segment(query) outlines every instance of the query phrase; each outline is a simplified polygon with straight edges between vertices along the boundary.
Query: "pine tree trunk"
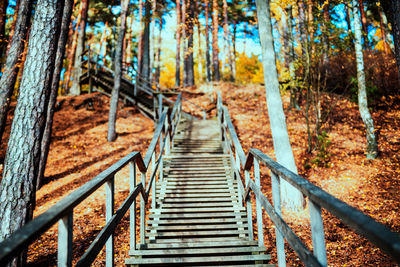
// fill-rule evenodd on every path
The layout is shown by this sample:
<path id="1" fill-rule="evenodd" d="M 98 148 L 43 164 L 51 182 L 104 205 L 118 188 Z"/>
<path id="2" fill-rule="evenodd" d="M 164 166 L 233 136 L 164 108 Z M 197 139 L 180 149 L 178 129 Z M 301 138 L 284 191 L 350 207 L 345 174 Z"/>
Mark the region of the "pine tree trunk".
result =
<path id="1" fill-rule="evenodd" d="M 175 87 L 180 87 L 180 65 L 181 37 L 181 0 L 176 0 L 176 12 L 177 20 L 176 39 L 176 62 L 175 81 Z"/>
<path id="2" fill-rule="evenodd" d="M 219 12 L 218 7 L 218 0 L 213 0 L 213 4 L 212 23 L 212 35 L 213 41 L 212 39 L 213 57 L 213 80 L 215 81 L 219 81 L 220 79 L 220 74 L 219 55 L 218 36 L 218 32 L 219 28 L 218 23 Z"/>
<path id="3" fill-rule="evenodd" d="M 200 14 L 199 10 L 198 12 L 198 8 L 196 5 L 197 14 L 196 25 L 197 23 L 198 48 L 198 80 L 201 81 L 202 79 L 203 68 L 202 63 L 203 54 L 201 46 L 201 25 L 198 18 Z"/>
<path id="4" fill-rule="evenodd" d="M 151 35 L 149 47 L 150 52 L 148 53 L 150 54 L 149 61 L 149 69 L 150 67 L 149 76 L 149 81 L 153 81 L 153 77 L 154 61 L 155 55 L 154 57 L 155 52 L 154 54 L 155 33 L 155 14 L 157 1 L 156 0 L 152 0 L 152 11 L 151 18 L 152 16 L 151 23 L 151 27 L 150 32 L 151 30 Z"/>
<path id="5" fill-rule="evenodd" d="M 109 114 L 108 131 L 107 140 L 110 142 L 114 142 L 117 136 L 115 127 L 117 115 L 119 94 L 121 84 L 122 72 L 122 52 L 123 42 L 125 37 L 126 27 L 126 18 L 129 0 L 121 0 L 121 16 L 119 33 L 116 46 L 115 64 L 114 77 L 114 85 L 111 97 Z"/>
<path id="6" fill-rule="evenodd" d="M 231 50 L 229 34 L 228 14 L 228 7 L 227 0 L 225 0 L 223 1 L 224 19 L 224 32 L 225 40 L 227 48 L 227 53 L 229 69 L 230 73 L 229 74 L 229 80 L 231 81 L 235 80 L 233 78 L 233 70 L 232 61 Z"/>
<path id="7" fill-rule="evenodd" d="M 158 46 L 156 58 L 157 61 L 155 75 L 155 80 L 156 84 L 159 84 L 160 82 L 160 77 L 161 59 L 161 52 L 162 34 L 162 28 L 163 24 L 162 15 L 160 11 L 159 29 L 158 44 Z"/>
<path id="8" fill-rule="evenodd" d="M 151 5 L 150 0 L 146 0 L 145 7 L 144 28 L 143 41 L 143 45 L 142 66 L 141 75 L 147 80 L 149 79 L 150 73 L 150 29 L 151 9 Z"/>
<path id="9" fill-rule="evenodd" d="M 206 74 L 207 82 L 210 82 L 211 80 L 211 70 L 210 51 L 210 43 L 209 36 L 210 32 L 209 21 L 209 0 L 205 0 L 205 24 L 206 22 L 205 29 L 206 47 Z"/>
<path id="10" fill-rule="evenodd" d="M 272 29 L 270 9 L 270 5 L 269 0 L 256 0 L 257 13 L 260 39 L 262 50 L 262 57 L 266 90 L 268 113 L 270 121 L 274 147 L 276 156 L 278 162 L 293 172 L 297 173 L 297 169 L 295 163 L 294 158 L 289 139 L 286 123 L 286 119 L 283 111 L 283 107 L 279 89 L 279 84 L 275 59 L 275 53 L 272 33 Z M 304 199 L 302 194 L 295 188 L 287 182 L 281 179 L 281 198 L 282 204 L 292 211 L 301 210 L 304 205 Z"/>
<path id="11" fill-rule="evenodd" d="M 236 39 L 237 29 L 237 25 L 234 21 L 233 30 L 233 35 L 232 39 L 233 49 L 233 71 L 232 76 L 233 74 L 233 78 L 234 82 L 236 79 Z"/>
<path id="12" fill-rule="evenodd" d="M 66 92 L 69 90 L 70 86 L 70 81 L 72 74 L 72 69 L 74 65 L 75 54 L 77 45 L 78 35 L 79 37 L 79 32 L 78 28 L 81 22 L 82 14 L 81 9 L 82 11 L 82 5 L 80 5 L 79 13 L 77 18 L 76 20 L 76 24 L 73 36 L 71 45 L 68 49 L 68 53 L 67 57 L 68 67 L 65 73 L 64 85 L 65 91 Z"/>
<path id="13" fill-rule="evenodd" d="M 187 49 L 184 64 L 184 76 L 187 79 L 184 78 L 184 86 L 193 86 L 195 82 L 194 81 L 194 59 L 193 54 L 194 32 L 194 6 L 193 1 L 189 1 L 189 11 L 187 15 L 188 16 L 187 25 L 187 39 L 188 37 L 187 45 Z"/>
<path id="14" fill-rule="evenodd" d="M 391 0 L 389 6 L 390 4 L 389 9 L 391 16 L 392 31 L 393 39 L 395 50 L 395 55 L 398 68 L 399 78 L 400 81 L 400 1 L 395 0 Z"/>
<path id="15" fill-rule="evenodd" d="M 143 20 L 143 0 L 139 0 L 139 30 L 138 43 L 137 62 L 137 72 L 140 76 L 142 74 L 143 64 L 143 37 L 144 39 L 143 25 L 144 21 Z"/>
<path id="16" fill-rule="evenodd" d="M 40 155 L 40 143 L 44 128 L 47 99 L 52 80 L 63 5 L 63 1 L 53 0 L 38 0 L 35 15 L 30 33 L 29 48 L 19 95 L 7 150 L 3 175 L 0 186 L 0 234 L 0 242 L 32 219 L 35 202 L 35 191 Z M 18 257 L 10 266 L 16 263 L 23 264 L 23 257 Z"/>
<path id="17" fill-rule="evenodd" d="M 11 97 L 14 90 L 15 83 L 18 75 L 19 63 L 19 59 L 24 50 L 25 45 L 25 41 L 27 38 L 27 34 L 30 22 L 32 7 L 33 0 L 22 0 L 18 12 L 18 16 L 16 22 L 14 33 L 11 40 L 9 49 L 7 53 L 6 61 L 0 81 L 0 143 L 1 145 L 2 135 L 3 135 L 6 123 L 7 114 Z"/>
<path id="18" fill-rule="evenodd" d="M 375 135 L 374 123 L 371 115 L 368 108 L 364 67 L 363 53 L 362 48 L 362 36 L 360 19 L 359 12 L 359 6 L 357 0 L 352 0 L 353 8 L 353 21 L 354 25 L 355 45 L 356 57 L 357 69 L 358 91 L 358 102 L 360 114 L 366 128 L 367 138 L 367 159 L 373 159 L 377 158 L 378 154 L 378 148 L 377 141 Z"/>
<path id="19" fill-rule="evenodd" d="M 359 8 L 361 14 L 362 30 L 362 35 L 364 38 L 364 44 L 366 49 L 369 49 L 368 31 L 368 27 L 367 23 L 366 14 L 365 15 L 363 0 L 358 0 Z"/>
<path id="20" fill-rule="evenodd" d="M 53 75 L 52 80 L 49 99 L 47 109 L 46 118 L 46 122 L 42 139 L 41 144 L 41 151 L 36 190 L 37 190 L 42 186 L 47 160 L 51 139 L 52 130 L 53 122 L 53 117 L 55 109 L 55 105 L 59 87 L 60 87 L 60 74 L 63 67 L 63 60 L 65 52 L 65 49 L 68 38 L 68 33 L 71 16 L 73 8 L 74 0 L 65 0 L 60 32 L 60 36 L 58 42 L 55 63 L 55 67 Z"/>
<path id="21" fill-rule="evenodd" d="M 5 33 L 5 28 L 7 16 L 6 15 L 6 10 L 8 6 L 8 0 L 0 0 L 0 57 L 2 58 L 6 49 L 7 45 Z"/>
<path id="22" fill-rule="evenodd" d="M 79 32 L 77 41 L 77 45 L 75 55 L 72 85 L 70 89 L 70 95 L 80 95 L 81 92 L 80 87 L 80 79 L 82 72 L 81 68 L 82 60 L 82 55 L 84 51 L 85 45 L 85 38 L 88 10 L 89 0 L 82 0 L 81 5 L 82 5 L 81 14 L 81 19 L 79 27 Z"/>
<path id="23" fill-rule="evenodd" d="M 380 22 L 381 31 L 382 33 L 382 37 L 386 44 L 385 45 L 385 50 L 388 44 L 392 53 L 394 54 L 395 52 L 395 48 L 393 42 L 392 37 L 389 30 L 387 17 L 382 7 L 383 6 L 379 6 Z"/>
<path id="24" fill-rule="evenodd" d="M 182 0 L 182 4 L 181 8 L 182 8 L 181 14 L 182 18 L 182 26 L 181 30 L 182 34 L 182 40 L 181 40 L 183 48 L 183 71 L 182 76 L 183 80 L 182 83 L 183 87 L 186 87 L 187 85 L 187 17 L 186 10 L 187 2 L 186 0 Z"/>

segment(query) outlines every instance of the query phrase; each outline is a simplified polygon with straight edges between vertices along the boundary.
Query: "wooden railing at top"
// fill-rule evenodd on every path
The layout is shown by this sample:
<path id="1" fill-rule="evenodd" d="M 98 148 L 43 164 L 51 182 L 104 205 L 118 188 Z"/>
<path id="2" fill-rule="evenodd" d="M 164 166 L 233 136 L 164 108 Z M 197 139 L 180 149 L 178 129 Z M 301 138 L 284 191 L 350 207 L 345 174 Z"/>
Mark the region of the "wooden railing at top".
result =
<path id="1" fill-rule="evenodd" d="M 163 153 L 170 154 L 170 149 L 181 114 L 181 94 L 177 99 L 171 112 L 165 108 L 156 127 L 153 138 L 144 157 L 138 152 L 132 152 L 79 188 L 58 202 L 46 211 L 15 232 L 7 239 L 0 243 L 0 266 L 4 266 L 13 257 L 19 254 L 58 221 L 58 266 L 72 266 L 73 224 L 73 209 L 104 184 L 106 185 L 105 210 L 106 224 L 77 263 L 76 266 L 90 266 L 102 248 L 106 245 L 106 266 L 114 266 L 114 231 L 118 224 L 129 209 L 130 213 L 130 246 L 132 250 L 136 250 L 136 199 L 140 194 L 140 242 L 144 245 L 145 237 L 145 231 L 146 205 L 151 194 L 153 195 L 151 206 L 155 208 L 155 197 L 156 189 L 154 185 L 158 173 L 158 179 L 162 179 L 163 165 Z M 114 190 L 115 174 L 129 164 L 129 187 L 130 193 L 115 213 L 114 211 Z M 136 165 L 141 173 L 141 182 L 136 185 Z M 146 187 L 146 172 L 151 170 L 149 181 Z M 156 161 L 157 144 L 159 148 L 159 153 Z M 151 161 L 153 167 L 149 167 Z"/>
<path id="2" fill-rule="evenodd" d="M 223 106 L 221 95 L 218 94 L 217 106 L 218 116 L 223 136 L 225 149 L 230 153 L 235 175 L 237 180 L 241 200 L 246 203 L 249 223 L 250 239 L 253 239 L 252 228 L 252 217 L 250 193 L 254 191 L 256 202 L 256 209 L 258 240 L 260 247 L 264 244 L 263 237 L 262 206 L 276 227 L 276 242 L 278 262 L 278 266 L 286 266 L 284 238 L 289 244 L 306 266 L 327 266 L 327 261 L 323 222 L 321 215 L 321 207 L 329 212 L 381 249 L 395 260 L 400 263 L 400 237 L 398 233 L 392 232 L 389 228 L 373 219 L 364 213 L 336 198 L 325 191 L 284 167 L 257 149 L 250 149 L 248 156 L 246 157 L 234 128 L 227 108 Z M 280 179 L 284 179 L 305 195 L 309 200 L 310 218 L 313 248 L 313 252 L 305 245 L 281 217 L 280 194 Z M 271 179 L 273 206 L 262 192 L 260 182 L 260 162 L 271 170 Z M 246 188 L 242 185 L 241 173 L 244 172 Z M 250 171 L 253 167 L 254 173 L 254 181 L 250 179 Z"/>

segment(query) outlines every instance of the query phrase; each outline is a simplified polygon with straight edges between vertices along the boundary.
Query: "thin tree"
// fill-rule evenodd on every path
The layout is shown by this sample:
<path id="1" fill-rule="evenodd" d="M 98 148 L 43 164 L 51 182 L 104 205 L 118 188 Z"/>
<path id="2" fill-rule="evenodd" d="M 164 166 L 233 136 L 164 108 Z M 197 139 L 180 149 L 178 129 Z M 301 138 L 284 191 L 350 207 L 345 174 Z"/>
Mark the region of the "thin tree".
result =
<path id="1" fill-rule="evenodd" d="M 209 37 L 210 33 L 209 20 L 209 0 L 205 0 L 204 2 L 205 8 L 205 24 L 206 22 L 205 29 L 206 49 L 206 77 L 208 82 L 212 81 L 211 80 L 211 71 L 210 52 L 210 42 Z"/>
<path id="2" fill-rule="evenodd" d="M 144 35 L 143 30 L 143 0 L 139 0 L 139 30 L 138 43 L 137 62 L 137 71 L 139 75 L 141 75 L 143 60 L 143 39 Z"/>
<path id="3" fill-rule="evenodd" d="M 187 15 L 186 10 L 187 4 L 187 0 L 182 0 L 181 9 L 182 7 L 181 14 L 181 22 L 182 28 L 181 26 L 182 41 L 181 39 L 182 44 L 183 62 L 183 70 L 182 77 L 183 79 L 182 84 L 184 88 L 186 86 L 187 76 L 187 72 L 185 68 L 187 67 L 186 63 L 187 59 Z"/>
<path id="4" fill-rule="evenodd" d="M 150 73 L 150 30 L 151 10 L 151 4 L 150 0 L 146 0 L 145 5 L 144 27 L 143 40 L 143 45 L 142 64 L 141 75 L 147 80 L 149 79 Z"/>
<path id="5" fill-rule="evenodd" d="M 226 57 L 228 58 L 229 71 L 230 71 L 229 75 L 229 79 L 232 81 L 234 80 L 233 75 L 233 69 L 231 52 L 230 39 L 229 37 L 230 35 L 228 20 L 228 5 L 227 0 L 225 0 L 223 1 L 224 21 L 224 36 L 225 42 L 227 49 Z M 225 61 L 224 64 L 226 63 Z"/>
<path id="6" fill-rule="evenodd" d="M 279 89 L 279 84 L 275 58 L 275 53 L 272 33 L 272 29 L 270 9 L 270 4 L 269 0 L 256 0 L 258 22 L 260 39 L 262 50 L 262 58 L 266 91 L 267 105 L 270 122 L 273 141 L 276 157 L 278 162 L 293 172 L 297 173 L 297 169 L 294 158 L 289 139 L 281 97 Z M 295 188 L 285 181 L 281 179 L 281 196 L 282 204 L 291 210 L 297 211 L 302 209 L 304 205 L 304 199 L 302 194 Z"/>
<path id="7" fill-rule="evenodd" d="M 185 25 L 186 23 L 187 41 L 186 52 L 184 58 L 184 70 L 183 77 L 184 75 L 183 85 L 184 87 L 189 86 L 193 86 L 195 82 L 194 81 L 194 60 L 193 56 L 194 26 L 194 5 L 192 0 L 185 4 L 187 4 L 189 9 L 186 16 L 187 18 Z"/>
<path id="8" fill-rule="evenodd" d="M 219 56 L 218 35 L 219 27 L 218 18 L 219 20 L 218 0 L 213 0 L 213 4 L 212 23 L 212 39 L 213 57 L 212 55 L 213 61 L 213 80 L 215 81 L 219 81 L 220 79 L 220 73 Z"/>
<path id="9" fill-rule="evenodd" d="M 68 38 L 68 33 L 70 21 L 74 3 L 74 0 L 65 0 L 60 32 L 60 36 L 58 42 L 55 62 L 55 66 L 52 80 L 49 99 L 47 109 L 46 118 L 46 122 L 42 139 L 41 144 L 41 151 L 39 167 L 38 173 L 37 184 L 36 188 L 38 189 L 42 186 L 43 182 L 44 174 L 47 161 L 51 138 L 53 122 L 53 118 L 55 110 L 55 105 L 59 87 L 60 87 L 60 75 L 63 65 L 63 60 L 65 52 L 65 49 Z"/>
<path id="10" fill-rule="evenodd" d="M 156 10 L 157 2 L 156 0 L 152 0 L 152 10 L 151 19 L 150 34 L 149 53 L 150 54 L 149 61 L 149 66 L 150 70 L 149 75 L 149 81 L 152 81 L 153 79 L 154 60 L 155 58 L 154 54 L 155 32 L 155 26 Z"/>
<path id="11" fill-rule="evenodd" d="M 3 136 L 6 123 L 7 114 L 11 97 L 14 90 L 16 80 L 18 75 L 19 65 L 19 61 L 20 57 L 24 50 L 25 45 L 25 41 L 27 38 L 27 34 L 29 26 L 32 9 L 33 0 L 21 0 L 19 8 L 14 31 L 7 54 L 6 61 L 0 81 L 0 144 Z"/>
<path id="12" fill-rule="evenodd" d="M 71 95 L 80 95 L 80 79 L 82 72 L 81 68 L 82 60 L 82 55 L 84 51 L 85 45 L 86 26 L 87 22 L 88 12 L 89 0 L 82 0 L 81 5 L 82 5 L 81 12 L 81 19 L 79 27 L 79 32 L 77 41 L 77 45 L 75 55 L 73 75 L 72 85 L 69 91 Z"/>
<path id="13" fill-rule="evenodd" d="M 108 131 L 107 140 L 110 142 L 114 142 L 117 136 L 115 126 L 116 122 L 118 105 L 119 93 L 121 84 L 122 72 L 122 55 L 123 51 L 122 50 L 126 29 L 126 18 L 129 0 L 121 0 L 121 12 L 120 27 L 116 47 L 115 63 L 114 78 L 114 85 L 111 97 L 109 114 Z"/>
<path id="14" fill-rule="evenodd" d="M 158 41 L 158 45 L 156 57 L 157 62 L 156 66 L 155 75 L 155 80 L 156 84 L 159 84 L 160 80 L 160 76 L 161 60 L 161 53 L 162 35 L 163 21 L 162 17 L 162 13 L 163 12 L 159 11 L 159 28 Z"/>
<path id="15" fill-rule="evenodd" d="M 52 80 L 63 5 L 63 1 L 53 0 L 38 0 L 30 33 L 28 54 L 26 61 L 17 104 L 15 111 L 5 162 L 3 177 L 0 184 L 0 242 L 8 237 L 15 231 L 32 219 L 35 202 L 35 192 L 40 156 L 40 143 L 44 128 L 46 107 L 48 94 Z M 11 260 L 10 266 L 20 265 L 24 264 L 24 256 Z"/>
<path id="16" fill-rule="evenodd" d="M 396 0 L 391 0 L 389 1 L 381 1 L 381 5 L 382 3 L 384 5 L 382 6 L 388 10 L 387 14 L 390 15 L 389 17 L 392 27 L 392 31 L 393 39 L 395 50 L 395 55 L 398 68 L 399 81 L 400 79 L 400 1 Z"/>
<path id="17" fill-rule="evenodd" d="M 175 87 L 180 87 L 180 63 L 181 45 L 181 31 L 182 27 L 181 22 L 182 21 L 181 16 L 181 0 L 176 0 L 176 14 L 177 20 L 176 39 L 176 62 L 175 81 Z"/>
<path id="18" fill-rule="evenodd" d="M 358 101 L 359 111 L 366 129 L 367 141 L 367 159 L 373 159 L 377 158 L 378 154 L 378 147 L 376 138 L 375 133 L 374 122 L 368 108 L 368 103 L 367 98 L 364 65 L 362 46 L 362 35 L 360 18 L 359 11 L 360 13 L 359 5 L 357 0 L 352 0 L 353 8 L 353 21 L 355 40 L 354 44 L 355 46 L 356 58 L 357 70 L 358 92 Z"/>

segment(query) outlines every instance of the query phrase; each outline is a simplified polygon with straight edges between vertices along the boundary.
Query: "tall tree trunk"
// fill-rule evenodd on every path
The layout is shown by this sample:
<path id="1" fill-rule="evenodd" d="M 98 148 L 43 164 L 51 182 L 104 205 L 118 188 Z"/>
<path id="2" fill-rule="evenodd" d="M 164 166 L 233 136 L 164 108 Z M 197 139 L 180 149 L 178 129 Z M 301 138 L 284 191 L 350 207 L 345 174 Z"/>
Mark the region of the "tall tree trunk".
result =
<path id="1" fill-rule="evenodd" d="M 213 80 L 215 81 L 219 81 L 220 79 L 220 68 L 219 57 L 218 36 L 219 27 L 218 22 L 219 13 L 218 6 L 218 0 L 213 0 L 213 4 L 212 23 L 212 34 L 213 42 L 212 40 L 213 56 Z"/>
<path id="2" fill-rule="evenodd" d="M 162 34 L 163 23 L 161 11 L 159 14 L 160 17 L 159 22 L 159 31 L 158 42 L 158 46 L 156 58 L 157 61 L 155 75 L 155 80 L 156 84 L 159 84 L 160 80 L 160 76 L 161 60 L 161 52 Z"/>
<path id="3" fill-rule="evenodd" d="M 202 63 L 203 54 L 201 44 L 201 25 L 199 20 L 200 12 L 200 11 L 197 5 L 197 1 L 195 1 L 195 9 L 197 14 L 196 15 L 197 34 L 198 38 L 198 80 L 201 81 L 202 79 L 203 68 Z"/>
<path id="4" fill-rule="evenodd" d="M 143 0 L 139 0 L 139 30 L 138 43 L 137 62 L 137 72 L 140 76 L 142 73 L 141 73 L 143 66 L 143 37 L 144 39 L 143 25 L 144 21 L 143 20 Z"/>
<path id="5" fill-rule="evenodd" d="M 275 58 L 275 53 L 272 33 L 272 29 L 269 0 L 256 0 L 258 22 L 260 39 L 262 50 L 262 56 L 264 75 L 266 90 L 267 105 L 276 157 L 278 162 L 293 172 L 297 173 L 295 162 L 288 135 L 285 116 L 283 111 L 283 107 L 279 89 L 279 84 Z M 304 199 L 302 194 L 295 188 L 287 182 L 281 179 L 281 198 L 283 205 L 292 210 L 301 210 L 304 205 Z"/>
<path id="6" fill-rule="evenodd" d="M 150 67 L 149 76 L 149 81 L 152 81 L 153 79 L 154 59 L 155 58 L 154 54 L 155 32 L 155 18 L 156 18 L 155 14 L 157 2 L 157 0 L 152 0 L 152 5 L 151 24 L 150 28 L 151 26 L 150 32 L 151 30 L 151 36 L 149 46 L 150 47 L 149 50 L 150 50 L 149 55 L 150 53 L 149 62 L 149 69 Z"/>
<path id="7" fill-rule="evenodd" d="M 210 45 L 209 36 L 210 32 L 209 21 L 209 0 L 205 0 L 205 24 L 206 22 L 205 29 L 206 47 L 206 74 L 207 82 L 210 82 L 211 80 L 211 71 L 210 52 Z"/>
<path id="8" fill-rule="evenodd" d="M 145 7 L 144 25 L 143 44 L 143 51 L 142 60 L 143 60 L 141 73 L 144 78 L 148 80 L 150 75 L 150 29 L 151 9 L 151 5 L 150 0 L 146 0 Z"/>
<path id="9" fill-rule="evenodd" d="M 362 34 L 364 38 L 364 44 L 366 49 L 369 49 L 368 31 L 368 28 L 366 16 L 364 9 L 364 5 L 363 0 L 358 0 L 359 7 L 361 15 L 362 29 L 363 30 Z"/>
<path id="10" fill-rule="evenodd" d="M 53 0 L 38 0 L 35 15 L 30 33 L 30 39 L 28 53 L 16 108 L 6 155 L 3 177 L 0 184 L 0 229 L 0 242 L 8 237 L 15 231 L 32 219 L 35 202 L 35 192 L 40 156 L 40 143 L 44 128 L 46 108 L 53 72 L 60 26 L 60 22 L 63 6 L 63 1 Z M 24 263 L 24 257 L 13 259 L 9 266 L 21 265 Z"/>
<path id="11" fill-rule="evenodd" d="M 188 18 L 186 23 L 187 33 L 187 49 L 184 62 L 184 87 L 187 86 L 193 86 L 194 84 L 194 64 L 193 51 L 194 29 L 194 6 L 193 1 L 189 1 L 188 5 L 189 9 L 189 11 L 187 15 Z"/>
<path id="12" fill-rule="evenodd" d="M 379 5 L 380 23 L 381 30 L 382 34 L 382 39 L 384 40 L 385 44 L 385 50 L 387 46 L 389 46 L 392 53 L 394 54 L 395 52 L 395 48 L 393 42 L 392 37 L 389 30 L 387 17 L 381 5 Z"/>
<path id="13" fill-rule="evenodd" d="M 246 44 L 247 36 L 246 38 L 247 32 L 247 30 L 248 26 L 246 22 L 244 22 L 243 38 L 243 53 L 246 53 Z"/>
<path id="14" fill-rule="evenodd" d="M 390 0 L 388 6 L 388 10 L 387 14 L 390 14 L 390 21 L 392 25 L 392 31 L 393 39 L 395 50 L 395 55 L 398 68 L 399 79 L 400 81 L 400 1 L 394 0 Z"/>
<path id="15" fill-rule="evenodd" d="M 17 18 L 19 14 L 20 4 L 21 6 L 21 0 L 16 0 L 16 5 L 14 10 L 13 21 L 11 25 L 11 27 L 9 35 L 9 39 L 13 37 L 15 31 L 16 23 L 18 19 Z M 10 41 L 7 46 L 7 52 L 10 49 L 11 43 Z"/>
<path id="16" fill-rule="evenodd" d="M 53 117 L 55 109 L 55 105 L 58 92 L 60 79 L 60 75 L 63 65 L 63 60 L 65 52 L 65 49 L 68 38 L 68 33 L 71 16 L 73 8 L 74 0 L 65 0 L 64 7 L 61 24 L 60 35 L 58 42 L 55 62 L 55 66 L 50 89 L 50 94 L 47 109 L 46 118 L 46 122 L 42 139 L 41 144 L 40 160 L 38 173 L 37 184 L 36 189 L 38 190 L 42 185 L 47 161 L 51 138 L 53 122 Z"/>
<path id="17" fill-rule="evenodd" d="M 230 41 L 230 37 L 228 19 L 228 7 L 227 0 L 225 0 L 223 1 L 224 19 L 224 32 L 225 40 L 227 48 L 227 53 L 229 69 L 230 73 L 229 74 L 229 80 L 232 81 L 234 80 L 233 75 L 233 70 L 232 59 Z"/>
<path id="18" fill-rule="evenodd" d="M 359 6 L 357 0 L 352 0 L 353 8 L 353 17 L 355 40 L 355 45 L 357 68 L 358 92 L 358 102 L 360 114 L 366 128 L 367 140 L 367 159 L 373 159 L 377 158 L 378 154 L 378 147 L 377 142 L 374 131 L 375 133 L 374 123 L 371 115 L 368 108 L 364 67 L 363 53 L 362 48 L 362 40 L 361 26 L 359 12 Z"/>
<path id="19" fill-rule="evenodd" d="M 348 9 L 348 5 L 344 5 L 345 12 L 346 16 L 345 18 L 347 25 L 347 30 L 348 28 L 347 32 L 350 33 L 351 31 L 351 13 L 349 7 Z"/>
<path id="20" fill-rule="evenodd" d="M 0 143 L 1 145 L 2 135 L 3 135 L 6 123 L 7 114 L 11 97 L 14 90 L 15 83 L 17 78 L 19 66 L 19 61 L 20 57 L 24 50 L 25 45 L 25 41 L 27 38 L 27 34 L 29 26 L 32 9 L 33 0 L 22 0 L 18 12 L 18 16 L 16 22 L 15 30 L 10 43 L 10 47 L 7 53 L 6 61 L 2 75 L 0 79 Z"/>
<path id="21" fill-rule="evenodd" d="M 81 69 L 82 59 L 82 53 L 84 52 L 85 44 L 85 38 L 88 10 L 89 0 L 82 0 L 81 5 L 82 5 L 81 14 L 81 19 L 79 27 L 79 32 L 77 41 L 77 45 L 75 55 L 73 75 L 72 85 L 70 89 L 70 95 L 80 95 L 81 92 L 80 87 L 80 79 L 82 71 Z"/>
<path id="22" fill-rule="evenodd" d="M 74 61 L 77 44 L 77 42 L 79 34 L 79 25 L 81 24 L 82 12 L 82 5 L 80 5 L 79 12 L 78 16 L 76 20 L 76 24 L 73 36 L 71 45 L 68 49 L 68 53 L 67 57 L 68 67 L 65 73 L 64 85 L 65 91 L 66 92 L 69 90 L 70 86 L 70 81 L 72 74 L 72 70 L 74 65 Z"/>
<path id="23" fill-rule="evenodd" d="M 7 18 L 6 10 L 8 6 L 8 0 L 0 0 L 0 57 L 3 57 L 3 55 L 7 46 L 6 38 L 5 33 L 6 18 Z"/>
<path id="24" fill-rule="evenodd" d="M 129 0 L 121 0 L 121 13 L 120 26 L 119 33 L 116 46 L 115 65 L 114 76 L 114 85 L 111 98 L 110 104 L 107 141 L 111 142 L 115 141 L 117 136 L 115 127 L 117 115 L 119 94 L 121 84 L 122 72 L 122 52 L 123 42 L 125 37 L 126 27 L 126 18 Z"/>
<path id="25" fill-rule="evenodd" d="M 236 79 L 236 42 L 237 26 L 236 22 L 234 22 L 233 29 L 233 35 L 232 39 L 233 49 L 233 55 L 232 53 L 233 59 L 233 72 L 232 74 L 234 82 Z"/>
<path id="26" fill-rule="evenodd" d="M 180 65 L 181 43 L 181 0 L 176 0 L 176 14 L 177 20 L 176 39 L 176 62 L 175 81 L 175 87 L 180 87 Z"/>
<path id="27" fill-rule="evenodd" d="M 182 26 L 181 30 L 182 38 L 181 43 L 182 41 L 183 59 L 183 71 L 182 76 L 183 80 L 182 83 L 183 87 L 187 86 L 187 69 L 186 71 L 187 65 L 187 14 L 186 10 L 187 6 L 187 0 L 182 0 L 181 9 L 182 7 L 181 14 L 182 19 L 181 17 Z"/>

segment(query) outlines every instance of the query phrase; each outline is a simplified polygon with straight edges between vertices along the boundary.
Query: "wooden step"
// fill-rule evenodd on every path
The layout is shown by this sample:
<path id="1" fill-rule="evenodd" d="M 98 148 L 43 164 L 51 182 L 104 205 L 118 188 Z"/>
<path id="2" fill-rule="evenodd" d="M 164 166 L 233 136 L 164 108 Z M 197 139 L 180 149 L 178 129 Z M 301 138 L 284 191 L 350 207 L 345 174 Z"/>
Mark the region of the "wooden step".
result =
<path id="1" fill-rule="evenodd" d="M 234 239 L 236 240 L 222 241 L 216 241 L 212 243 L 204 242 L 199 243 L 195 242 L 188 242 L 166 243 L 155 243 L 137 244 L 137 249 L 158 249 L 179 248 L 181 249 L 186 248 L 204 248 L 211 247 L 215 248 L 222 247 L 229 247 L 252 246 L 258 246 L 258 241 L 254 240 L 253 240 Z"/>
<path id="2" fill-rule="evenodd" d="M 138 264 L 142 265 L 149 264 L 181 264 L 179 263 L 185 264 L 189 263 L 193 264 L 198 263 L 212 263 L 217 265 L 221 263 L 228 262 L 240 262 L 263 261 L 267 261 L 271 259 L 270 255 L 247 255 L 241 256 L 231 255 L 233 256 L 225 257 L 221 256 L 215 257 L 184 257 L 162 258 L 130 258 L 125 261 L 126 264 Z"/>
<path id="3" fill-rule="evenodd" d="M 175 218 L 179 219 L 188 218 L 201 218 L 205 219 L 212 218 L 233 217 L 239 216 L 238 217 L 246 216 L 248 214 L 245 212 L 228 212 L 220 213 L 222 212 L 213 213 L 209 212 L 211 213 L 203 213 L 201 214 L 197 213 L 189 214 L 191 213 L 177 214 L 149 214 L 149 218 L 165 218 L 170 219 Z"/>
<path id="4" fill-rule="evenodd" d="M 232 224 L 218 224 L 198 225 L 189 225 L 183 226 L 184 225 L 157 226 L 145 228 L 148 230 L 151 231 L 163 232 L 164 231 L 172 231 L 193 230 L 225 230 L 232 229 L 239 230 L 239 228 L 247 228 L 247 224 L 239 224 L 236 223 Z"/>
<path id="5" fill-rule="evenodd" d="M 156 249 L 150 250 L 152 249 L 144 250 L 129 250 L 129 255 L 134 256 L 140 255 L 143 256 L 161 256 L 181 254 L 198 254 L 196 255 L 205 254 L 219 254 L 226 253 L 230 254 L 235 253 L 249 253 L 258 252 L 258 253 L 266 251 L 266 247 L 230 247 L 216 248 L 212 248 L 182 249 Z"/>
<path id="6" fill-rule="evenodd" d="M 220 207 L 216 208 L 208 207 L 197 207 L 195 208 L 172 208 L 152 209 L 149 211 L 152 213 L 157 214 L 176 213 L 174 214 L 187 213 L 204 213 L 221 212 L 242 211 L 244 212 L 246 210 L 243 210 L 238 207 Z"/>
<path id="7" fill-rule="evenodd" d="M 150 232 L 146 233 L 147 238 L 148 237 L 156 237 L 157 239 L 164 238 L 172 237 L 176 238 L 195 237 L 199 237 L 203 236 L 208 238 L 216 236 L 235 236 L 244 235 L 248 234 L 248 231 L 244 230 L 225 230 L 215 229 L 214 231 L 210 230 L 204 231 L 181 231 L 163 232 L 165 231 Z"/>
<path id="8" fill-rule="evenodd" d="M 169 220 L 169 218 L 157 218 L 157 220 L 153 220 L 153 219 L 148 220 L 148 224 L 151 225 L 155 224 L 156 225 L 178 225 L 182 224 L 187 225 L 195 225 L 195 224 L 199 226 L 205 225 L 216 224 L 230 224 L 228 223 L 235 224 L 241 223 L 243 224 L 247 223 L 247 218 L 207 218 L 207 220 L 204 220 L 204 218 L 189 218 L 179 219 Z"/>

